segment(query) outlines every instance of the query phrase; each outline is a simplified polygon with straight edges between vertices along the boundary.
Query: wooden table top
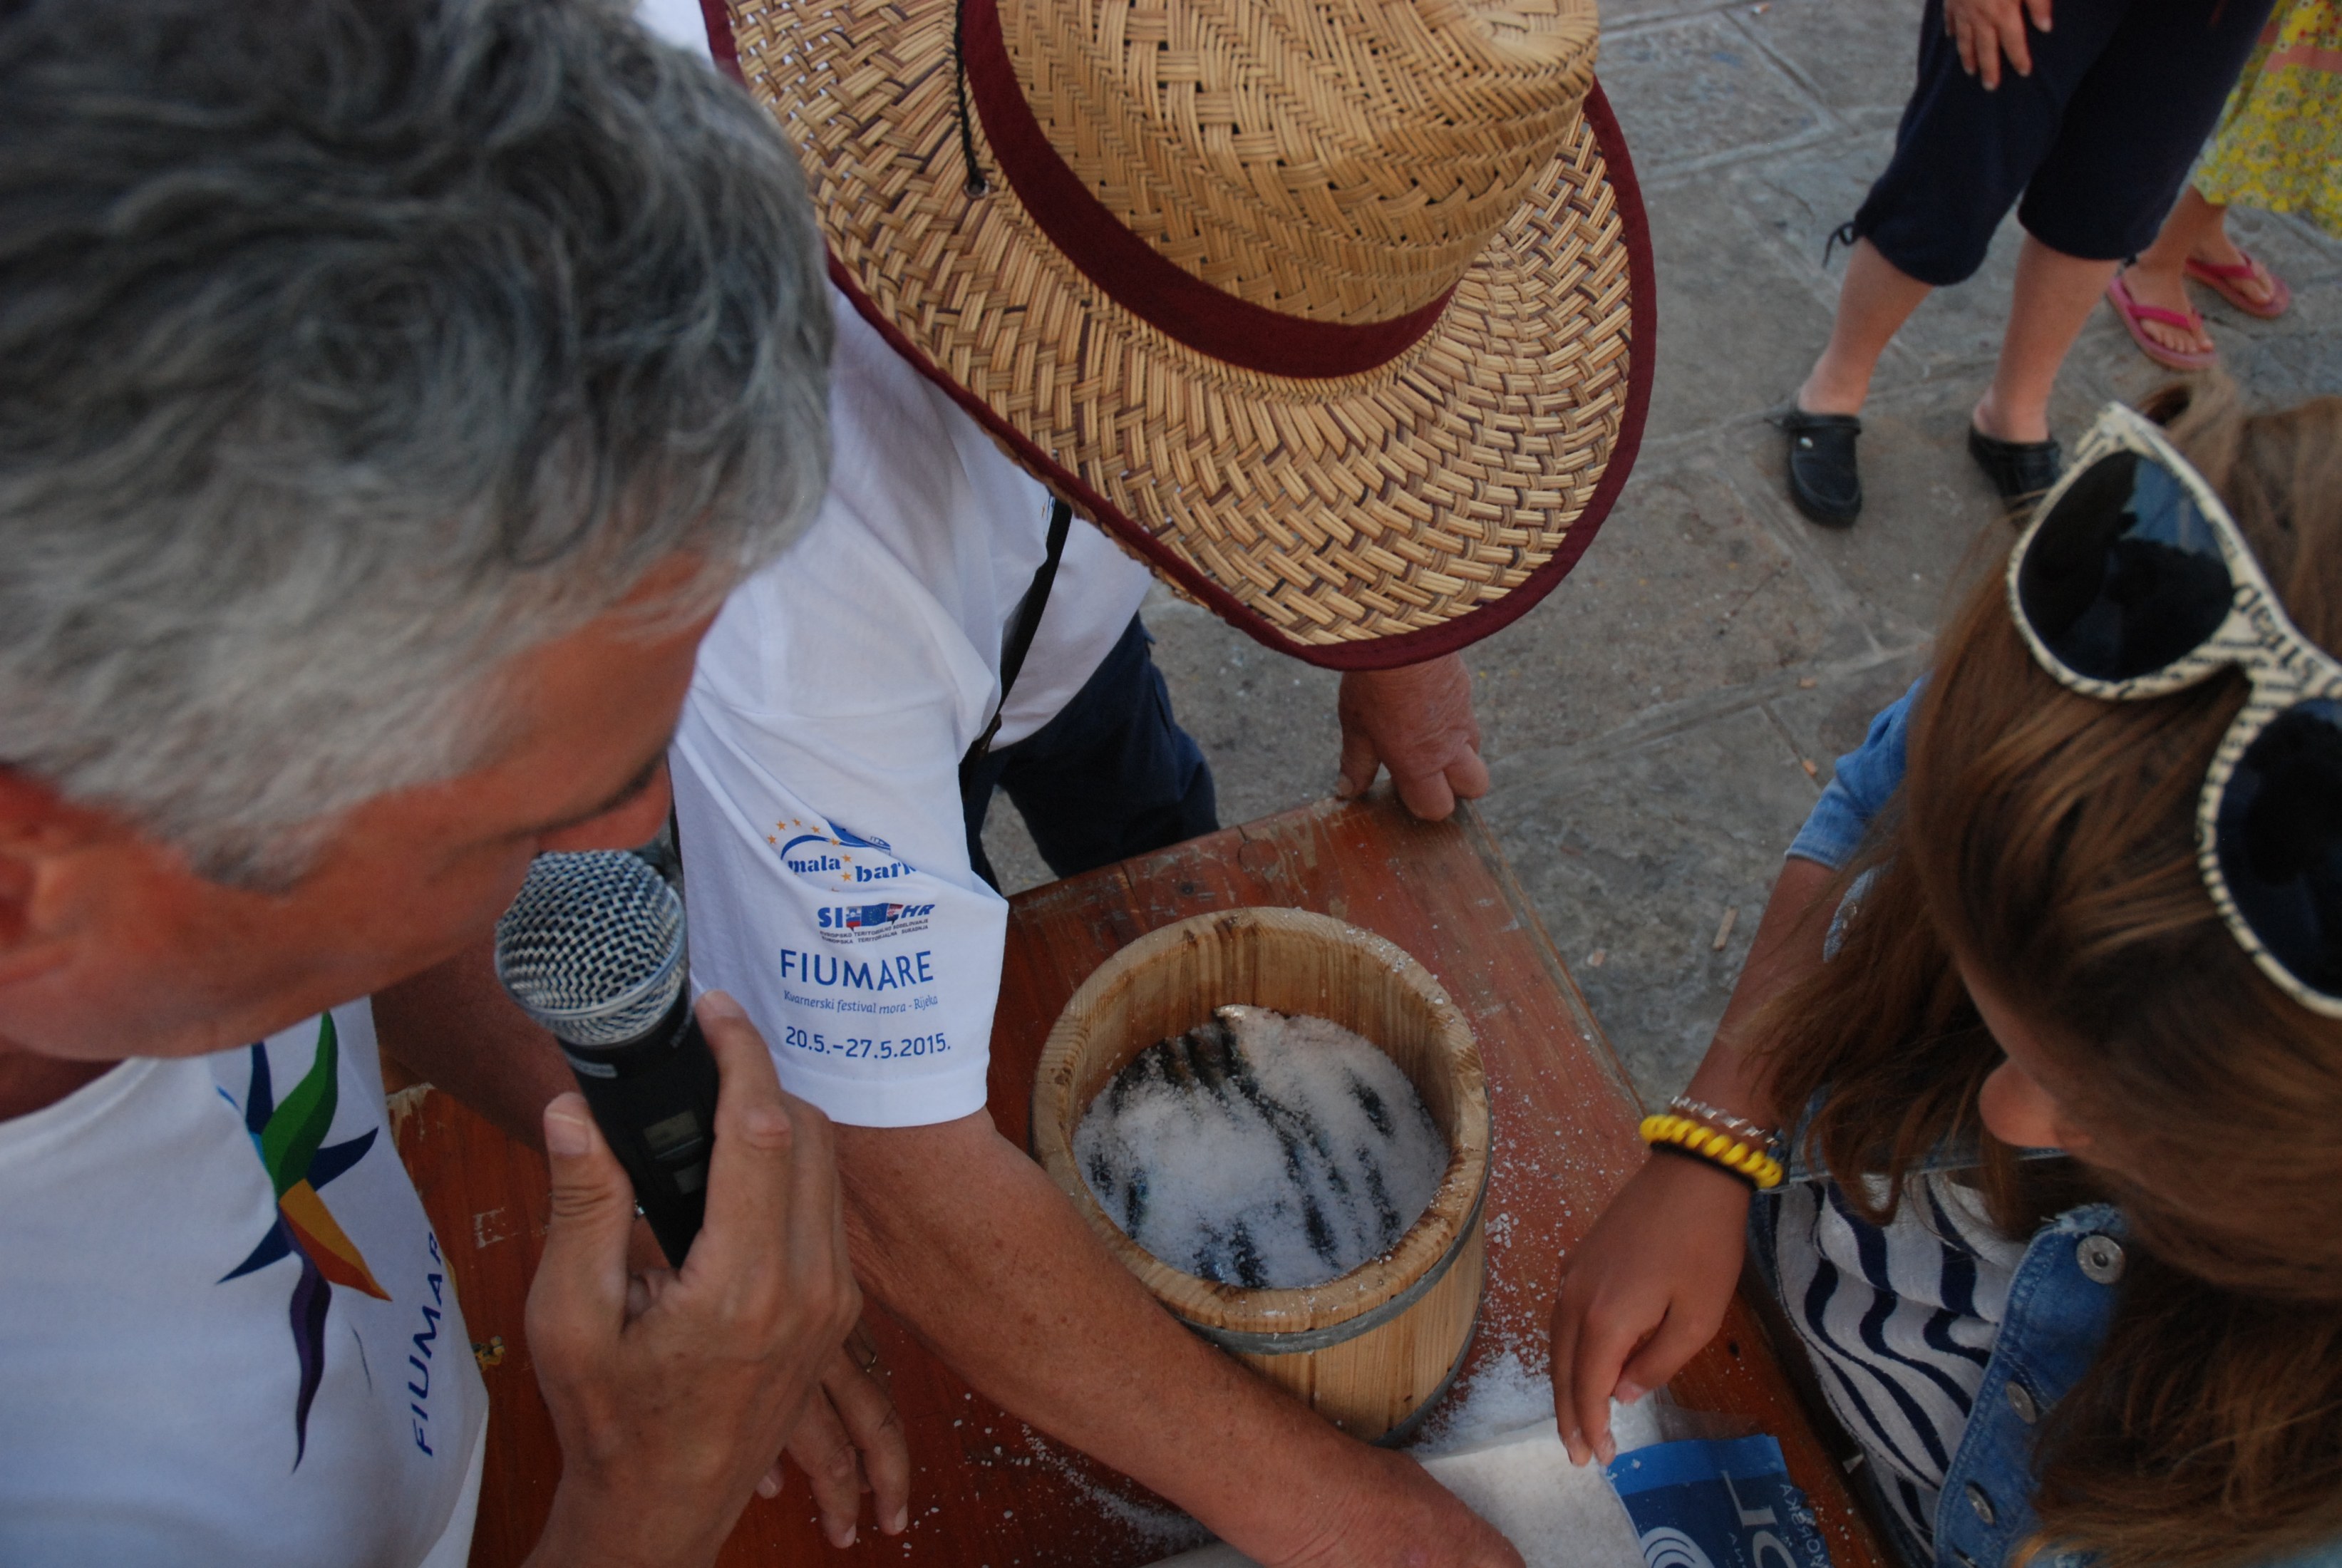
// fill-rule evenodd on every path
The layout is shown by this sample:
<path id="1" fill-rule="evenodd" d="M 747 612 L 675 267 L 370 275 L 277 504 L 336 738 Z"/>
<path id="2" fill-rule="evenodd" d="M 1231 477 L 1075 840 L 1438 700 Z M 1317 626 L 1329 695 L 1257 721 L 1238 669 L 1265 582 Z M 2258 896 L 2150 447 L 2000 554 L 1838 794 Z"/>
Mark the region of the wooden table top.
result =
<path id="1" fill-rule="evenodd" d="M 1622 1069 L 1486 829 L 1467 808 L 1447 824 L 1419 824 L 1382 794 L 1361 804 L 1322 803 L 1021 894 L 1013 901 L 990 1071 L 990 1110 L 1004 1136 L 1025 1142 L 1035 1064 L 1045 1034 L 1076 986 L 1113 952 L 1147 931 L 1201 912 L 1246 904 L 1316 909 L 1393 939 L 1436 974 L 1476 1032 L 1488 1077 L 1497 1137 L 1486 1205 L 1489 1276 L 1478 1334 L 1457 1387 L 1506 1355 L 1540 1372 L 1559 1262 L 1646 1154 L 1635 1134 L 1639 1110 Z M 801 1477 L 773 1502 L 753 1501 L 719 1561 L 731 1566 L 901 1562 L 952 1568 L 1132 1568 L 1187 1543 L 1182 1517 L 1140 1488 L 1036 1433 L 974 1393 L 874 1305 L 869 1316 L 906 1424 L 915 1467 L 911 1531 L 896 1541 L 869 1531 L 844 1553 L 823 1542 Z M 394 1102 L 398 1143 L 448 1254 L 493 1405 L 474 1565 L 518 1563 L 539 1531 L 559 1472 L 558 1452 L 528 1358 L 522 1310 L 546 1220 L 544 1164 L 443 1094 L 411 1088 Z M 1753 1312 L 1736 1302 L 1723 1331 L 1669 1385 L 1679 1404 L 1734 1416 L 1780 1439 L 1792 1475 L 1815 1504 L 1837 1568 L 1877 1568 L 1887 1561 L 1801 1412 Z"/>

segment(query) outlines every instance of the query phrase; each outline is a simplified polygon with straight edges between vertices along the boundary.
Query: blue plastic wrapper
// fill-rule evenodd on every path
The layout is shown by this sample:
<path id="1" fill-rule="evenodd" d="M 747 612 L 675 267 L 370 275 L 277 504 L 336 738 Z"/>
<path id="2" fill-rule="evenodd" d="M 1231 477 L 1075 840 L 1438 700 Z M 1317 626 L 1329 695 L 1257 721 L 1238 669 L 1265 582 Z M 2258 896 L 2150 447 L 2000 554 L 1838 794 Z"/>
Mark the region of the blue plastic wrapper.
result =
<path id="1" fill-rule="evenodd" d="M 1653 1445 L 1621 1454 L 1605 1472 L 1634 1522 L 1647 1568 L 1829 1568 L 1828 1553 L 1803 1493 L 1790 1483 L 1778 1443 L 1771 1436 L 1758 1435 L 1730 1441 L 1681 1441 Z"/>

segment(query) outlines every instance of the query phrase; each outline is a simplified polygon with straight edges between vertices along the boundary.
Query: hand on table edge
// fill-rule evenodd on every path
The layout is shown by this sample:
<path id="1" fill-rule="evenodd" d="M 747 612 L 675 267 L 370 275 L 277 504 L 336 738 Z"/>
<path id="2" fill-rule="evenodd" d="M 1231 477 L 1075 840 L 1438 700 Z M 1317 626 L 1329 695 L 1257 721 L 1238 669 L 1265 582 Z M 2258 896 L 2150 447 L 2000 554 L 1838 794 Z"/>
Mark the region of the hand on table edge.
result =
<path id="1" fill-rule="evenodd" d="M 857 1539 L 861 1496 L 870 1493 L 880 1531 L 896 1536 L 907 1530 L 910 1463 L 905 1432 L 866 1333 L 858 1328 L 824 1363 L 818 1392 L 786 1443 L 786 1454 L 807 1478 L 826 1539 L 841 1550 Z M 776 1463 L 756 1488 L 759 1496 L 777 1497 L 783 1485 L 781 1466 Z"/>
<path id="2" fill-rule="evenodd" d="M 820 1112 L 782 1092 L 764 1042 L 730 998 L 713 992 L 699 1002 L 698 1015 L 722 1076 L 705 1225 L 680 1269 L 636 1290 L 626 1259 L 635 1220 L 633 1191 L 579 1095 L 565 1094 L 545 1107 L 544 1130 L 552 1173 L 550 1227 L 526 1307 L 528 1342 L 565 1459 L 562 1477 L 531 1564 L 686 1568 L 712 1562 L 752 1494 L 803 1419 L 821 1376 L 858 1315 L 861 1303 L 846 1254 L 831 1129 Z"/>
<path id="3" fill-rule="evenodd" d="M 1751 1191 L 1735 1176 L 1690 1160 L 1653 1153 L 1606 1206 L 1581 1243 L 1566 1256 L 1552 1317 L 1551 1363 L 1557 1428 L 1574 1463 L 1609 1462 L 1616 1451 L 1608 1429 L 1610 1400 L 1632 1403 L 1672 1377 L 1719 1329 L 1740 1274 Z M 1794 855 L 1785 858 L 1737 982 L 1703 1062 L 1686 1088 L 1687 1096 L 1758 1124 L 1778 1125 L 1762 1064 L 1748 1054 L 1748 1024 L 1763 1006 L 1820 964 L 1827 919 L 1820 902 L 1838 879 L 1835 868 Z"/>
<path id="4" fill-rule="evenodd" d="M 823 1362 L 817 1388 L 782 1451 L 756 1488 L 756 1496 L 775 1500 L 786 1490 L 786 1460 L 806 1478 L 825 1539 L 839 1549 L 851 1547 L 858 1538 L 862 1496 L 872 1496 L 875 1519 L 882 1534 L 899 1535 L 907 1530 L 910 1465 L 906 1436 L 866 1329 L 858 1324 L 845 1342 Z M 629 1314 L 639 1315 L 674 1277 L 646 1223 L 638 1217 L 630 1243 Z"/>
<path id="5" fill-rule="evenodd" d="M 1488 771 L 1479 754 L 1481 732 L 1474 712 L 1470 674 L 1459 654 L 1450 654 L 1421 664 L 1387 670 L 1345 672 L 1336 705 L 1342 743 L 1336 794 L 1349 799 L 1368 790 L 1380 769 L 1388 768 L 1400 800 L 1414 815 L 1425 821 L 1442 821 L 1453 814 L 1456 799 L 1484 796 L 1491 786 Z"/>

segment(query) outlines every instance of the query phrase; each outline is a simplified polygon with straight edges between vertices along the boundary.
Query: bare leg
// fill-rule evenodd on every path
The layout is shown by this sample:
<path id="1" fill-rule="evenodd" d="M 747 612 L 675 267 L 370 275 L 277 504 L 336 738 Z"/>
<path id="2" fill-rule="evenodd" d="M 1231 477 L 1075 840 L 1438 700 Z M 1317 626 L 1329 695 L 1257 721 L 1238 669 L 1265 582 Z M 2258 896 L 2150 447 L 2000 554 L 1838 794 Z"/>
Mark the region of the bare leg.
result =
<path id="1" fill-rule="evenodd" d="M 1977 430 L 2003 441 L 2031 443 L 2048 439 L 2047 404 L 2060 366 L 2116 268 L 2116 262 L 2083 260 L 2058 253 L 2027 235 L 2020 251 L 2009 315 L 1995 377 L 1973 414 Z"/>
<path id="2" fill-rule="evenodd" d="M 2234 248 L 2226 242 L 2224 228 L 2226 208 L 2209 204 L 2191 185 L 2186 188 L 2150 248 L 2139 255 L 2124 273 L 2125 286 L 2138 303 L 2187 315 L 2192 309 L 2185 284 L 2185 265 L 2192 255 L 2224 260 Z M 2149 338 L 2177 353 L 2204 353 L 2215 347 L 2210 336 L 2201 330 L 2191 331 L 2152 320 L 2141 320 L 2141 329 Z M 2223 255 L 2216 257 L 2207 247 L 2216 245 Z"/>
<path id="3" fill-rule="evenodd" d="M 1932 289 L 1893 266 L 1866 238 L 1854 244 L 1838 300 L 1830 341 L 1797 394 L 1796 407 L 1815 414 L 1859 414 L 1878 360 L 1897 330 Z"/>

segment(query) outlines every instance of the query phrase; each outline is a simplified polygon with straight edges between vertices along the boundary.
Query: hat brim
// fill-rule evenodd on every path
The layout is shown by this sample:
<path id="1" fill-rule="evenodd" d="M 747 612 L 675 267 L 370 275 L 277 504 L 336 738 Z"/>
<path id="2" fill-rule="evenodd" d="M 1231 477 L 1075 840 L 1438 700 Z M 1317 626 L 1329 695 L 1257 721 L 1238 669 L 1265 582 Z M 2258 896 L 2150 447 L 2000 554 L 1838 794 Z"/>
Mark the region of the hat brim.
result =
<path id="1" fill-rule="evenodd" d="M 954 0 L 829 0 L 817 13 L 768 5 L 710 29 L 716 51 L 781 122 L 800 152 L 838 286 L 895 348 L 948 393 L 1022 464 L 1176 585 L 1269 647 L 1324 667 L 1369 670 L 1417 663 L 1472 644 L 1531 609 L 1582 556 L 1626 478 L 1640 442 L 1655 359 L 1654 283 L 1647 227 L 1622 134 L 1597 85 L 1567 143 L 1463 278 L 1432 329 L 1386 365 L 1335 379 L 1286 378 L 1233 366 L 1187 348 L 1114 300 L 1062 255 L 996 173 L 984 195 L 966 195 L 953 55 Z M 985 168 L 992 156 L 980 120 L 970 125 Z"/>

